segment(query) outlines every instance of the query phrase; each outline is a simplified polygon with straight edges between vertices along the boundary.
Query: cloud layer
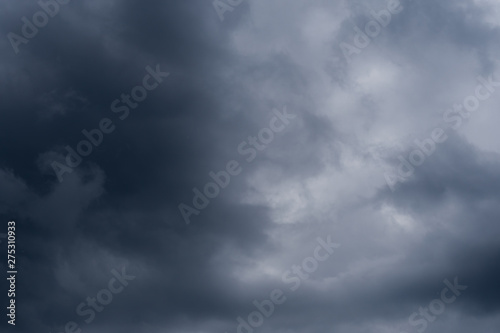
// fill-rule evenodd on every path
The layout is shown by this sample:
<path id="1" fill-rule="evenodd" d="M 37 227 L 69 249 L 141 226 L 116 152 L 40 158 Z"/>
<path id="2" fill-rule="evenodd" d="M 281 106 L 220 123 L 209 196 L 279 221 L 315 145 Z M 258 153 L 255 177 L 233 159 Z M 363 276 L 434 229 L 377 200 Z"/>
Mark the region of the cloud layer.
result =
<path id="1" fill-rule="evenodd" d="M 1 59 L 0 166 L 0 214 L 7 233 L 7 221 L 16 221 L 17 294 L 16 328 L 2 321 L 6 332 L 154 332 L 261 332 L 265 333 L 374 332 L 495 332 L 500 325 L 499 244 L 500 147 L 495 106 L 500 102 L 498 55 L 500 4 L 491 0 L 319 1 L 260 0 L 149 2 L 103 0 L 18 3 L 0 0 Z M 409 176 L 401 177 L 402 163 L 437 128 L 444 129 L 446 137 Z M 465 112 L 464 100 L 480 85 L 490 93 L 473 112 Z M 68 165 L 68 145 L 79 155 L 78 143 L 89 140 L 92 151 L 76 166 Z M 441 311 L 437 302 L 444 287 L 457 298 Z M 329 247 L 319 248 L 318 237 L 340 245 L 323 261 Z M 468 286 L 458 296 L 444 281 L 452 283 Z M 178 206 L 183 203 L 191 208 L 188 225 Z M 106 134 L 100 122 L 107 118 L 115 129 Z M 269 317 L 254 304 L 274 305 Z M 95 297 L 100 305 L 111 294 L 113 300 L 101 308 L 90 304 Z M 37 35 L 25 37 L 38 19 Z M 67 168 L 59 179 L 53 167 Z M 387 174 L 397 177 L 391 187 L 387 182 Z M 38 13 L 46 8 L 47 23 Z M 81 131 L 94 134 L 95 143 Z M 489 86 L 477 77 L 493 80 Z M 169 72 L 160 79 L 155 71 Z"/>

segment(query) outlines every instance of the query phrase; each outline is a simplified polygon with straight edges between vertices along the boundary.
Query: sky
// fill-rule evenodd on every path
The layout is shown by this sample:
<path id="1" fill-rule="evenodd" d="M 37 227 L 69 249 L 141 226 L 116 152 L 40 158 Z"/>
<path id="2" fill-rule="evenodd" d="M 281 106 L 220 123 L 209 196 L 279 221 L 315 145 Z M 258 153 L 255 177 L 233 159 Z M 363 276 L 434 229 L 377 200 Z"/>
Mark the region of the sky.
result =
<path id="1" fill-rule="evenodd" d="M 189 0 L 183 1 L 75 0 L 0 1 L 0 220 L 2 332 L 93 333 L 423 333 L 497 333 L 500 326 L 500 204 L 500 115 L 496 108 L 500 102 L 500 2 L 493 0 Z M 14 254 L 16 274 L 7 273 L 9 253 Z M 16 242 L 7 243 L 10 230 Z"/>

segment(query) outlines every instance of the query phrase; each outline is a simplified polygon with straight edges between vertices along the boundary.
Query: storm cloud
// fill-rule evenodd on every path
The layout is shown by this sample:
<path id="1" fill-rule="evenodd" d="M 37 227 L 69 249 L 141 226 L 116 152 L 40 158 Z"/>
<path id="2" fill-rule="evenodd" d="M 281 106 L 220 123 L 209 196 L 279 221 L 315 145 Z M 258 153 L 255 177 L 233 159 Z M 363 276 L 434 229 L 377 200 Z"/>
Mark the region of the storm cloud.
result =
<path id="1" fill-rule="evenodd" d="M 74 1 L 62 0 L 18 1 L 0 0 L 0 92 L 1 98 L 0 127 L 0 248 L 7 259 L 7 221 L 16 221 L 16 308 L 15 327 L 3 310 L 2 332 L 116 332 L 293 333 L 422 332 L 435 333 L 496 332 L 500 324 L 500 240 L 500 146 L 499 133 L 500 73 L 498 67 L 500 5 L 494 0 L 363 0 L 349 1 L 299 0 Z M 7 260 L 1 261 L 3 309 L 8 306 Z"/>

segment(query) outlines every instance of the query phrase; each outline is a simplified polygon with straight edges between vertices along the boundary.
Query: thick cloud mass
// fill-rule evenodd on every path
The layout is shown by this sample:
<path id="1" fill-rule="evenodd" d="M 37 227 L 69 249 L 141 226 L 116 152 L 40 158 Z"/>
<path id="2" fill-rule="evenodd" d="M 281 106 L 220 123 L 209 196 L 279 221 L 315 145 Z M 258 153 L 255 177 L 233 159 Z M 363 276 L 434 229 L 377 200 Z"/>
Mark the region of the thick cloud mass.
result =
<path id="1" fill-rule="evenodd" d="M 0 219 L 2 332 L 155 333 L 167 332 L 358 333 L 436 333 L 497 332 L 500 325 L 500 137 L 499 133 L 500 73 L 500 4 L 493 0 L 404 0 L 398 1 L 200 0 L 170 1 L 93 0 L 61 2 L 0 0 L 0 140 Z M 7 243 L 7 221 L 16 221 L 16 326 L 7 323 Z M 75 167 L 68 166 L 67 147 L 76 150 L 88 131 L 112 126 L 112 133 L 95 134 L 91 152 Z M 281 303 L 275 301 L 273 313 L 259 314 L 254 301 L 268 300 L 275 289 L 282 291 Z M 215 172 L 220 184 L 206 192 L 205 184 L 213 182 Z M 322 246 L 326 241 L 341 245 L 334 249 Z M 43 5 L 52 15 L 39 16 Z M 40 26 L 22 26 L 36 19 Z M 132 93 L 139 99 L 123 100 Z"/>

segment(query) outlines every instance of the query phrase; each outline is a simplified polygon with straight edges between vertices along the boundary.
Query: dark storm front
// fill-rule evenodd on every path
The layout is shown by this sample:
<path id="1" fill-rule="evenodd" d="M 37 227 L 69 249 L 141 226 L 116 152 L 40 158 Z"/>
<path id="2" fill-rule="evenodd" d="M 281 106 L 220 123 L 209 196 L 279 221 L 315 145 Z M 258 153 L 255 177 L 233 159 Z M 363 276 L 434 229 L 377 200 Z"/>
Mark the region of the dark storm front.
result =
<path id="1" fill-rule="evenodd" d="M 20 29 L 21 35 L 11 32 L 6 35 L 16 55 L 20 52 L 19 46 L 22 44 L 28 44 L 29 41 L 37 36 L 40 29 L 44 28 L 49 23 L 50 19 L 59 14 L 61 5 L 67 5 L 71 0 L 49 0 L 45 1 L 41 0 L 36 3 L 42 9 L 34 13 L 30 19 L 25 16 L 21 18 L 22 23 L 23 23 Z"/>
<path id="2" fill-rule="evenodd" d="M 84 157 L 88 157 L 93 151 L 94 147 L 101 145 L 104 139 L 104 134 L 110 134 L 115 131 L 116 127 L 112 120 L 108 118 L 102 118 L 99 122 L 97 128 L 89 130 L 83 129 L 81 132 L 87 140 L 82 140 L 78 142 L 75 149 L 69 145 L 64 146 L 66 155 L 64 159 L 61 158 L 60 161 L 52 161 L 51 166 L 60 183 L 64 180 L 63 176 L 67 173 L 72 173 L 74 169 L 81 165 Z M 110 106 L 111 112 L 119 114 L 118 118 L 122 121 L 129 117 L 131 109 L 135 109 L 148 97 L 148 91 L 152 91 L 156 89 L 170 73 L 161 71 L 159 63 L 154 69 L 147 65 L 146 70 L 147 74 L 142 78 L 142 84 L 136 86 L 132 88 L 130 94 L 121 93 L 120 99 L 113 100 Z"/>
<path id="3" fill-rule="evenodd" d="M 192 207 L 184 203 L 180 203 L 178 207 L 185 223 L 189 225 L 191 215 L 199 215 L 201 211 L 209 205 L 210 199 L 214 199 L 230 184 L 231 178 L 240 174 L 243 169 L 240 163 L 235 160 L 230 160 L 225 164 L 225 169 L 218 172 L 210 171 L 208 175 L 212 181 L 205 184 L 201 190 L 196 187 L 192 189 L 194 195 L 192 199 Z M 246 156 L 245 160 L 248 164 L 253 161 L 261 151 L 265 150 L 270 143 L 273 142 L 276 133 L 282 132 L 296 116 L 287 112 L 285 105 L 282 112 L 276 109 L 272 110 L 274 115 L 270 120 L 268 126 L 261 129 L 256 136 L 248 136 L 247 140 L 240 142 L 236 149 L 241 156 Z"/>
<path id="4" fill-rule="evenodd" d="M 102 289 L 97 292 L 95 297 L 88 297 L 76 307 L 75 311 L 80 317 L 84 317 L 84 323 L 87 325 L 91 324 L 97 317 L 97 313 L 101 313 L 105 308 L 111 304 L 115 296 L 123 292 L 125 288 L 129 285 L 129 281 L 135 280 L 137 276 L 129 275 L 126 271 L 126 267 L 122 267 L 121 273 L 115 269 L 111 270 L 113 277 L 108 282 L 107 287 Z M 74 321 L 67 321 L 64 326 L 64 330 L 59 333 L 79 333 L 83 332 L 81 325 Z"/>

